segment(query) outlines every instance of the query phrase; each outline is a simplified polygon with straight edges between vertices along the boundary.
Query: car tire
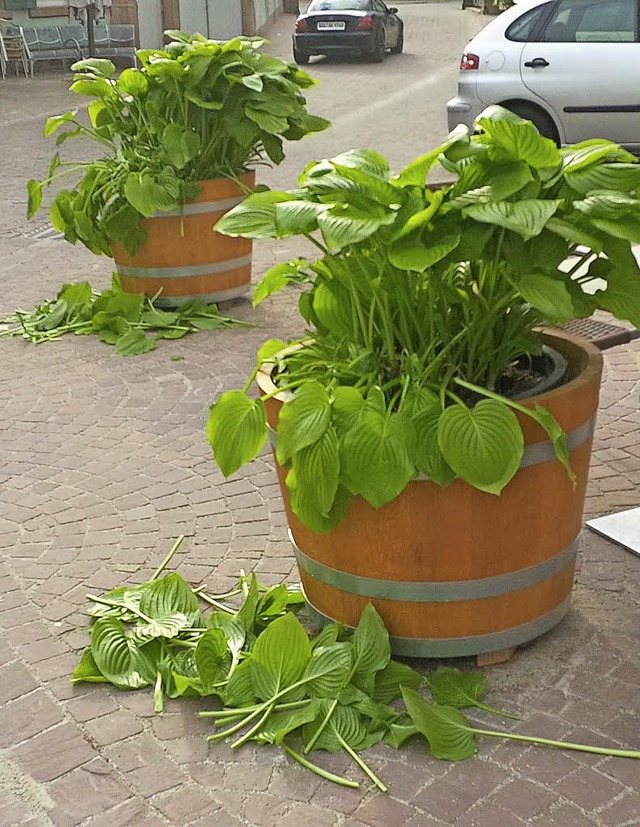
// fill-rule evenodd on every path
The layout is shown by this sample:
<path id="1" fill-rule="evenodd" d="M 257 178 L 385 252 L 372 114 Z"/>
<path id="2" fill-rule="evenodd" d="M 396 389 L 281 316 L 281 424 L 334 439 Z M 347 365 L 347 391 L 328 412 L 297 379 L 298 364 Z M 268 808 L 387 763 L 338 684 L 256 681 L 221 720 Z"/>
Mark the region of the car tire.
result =
<path id="1" fill-rule="evenodd" d="M 543 110 L 534 105 L 523 102 L 506 102 L 503 106 L 520 117 L 531 121 L 542 136 L 551 139 L 559 146 L 560 142 L 558 131 L 554 122 L 550 116 Z"/>
<path id="2" fill-rule="evenodd" d="M 301 65 L 305 65 L 309 63 L 309 54 L 294 47 L 293 50 L 293 57 L 296 64 Z"/>
<path id="3" fill-rule="evenodd" d="M 396 44 L 391 50 L 391 54 L 399 54 L 403 52 L 404 42 L 404 30 L 402 25 L 399 31 L 398 39 Z"/>
<path id="4" fill-rule="evenodd" d="M 378 35 L 369 53 L 369 60 L 375 63 L 379 63 L 383 62 L 385 55 L 384 33 L 380 32 Z"/>

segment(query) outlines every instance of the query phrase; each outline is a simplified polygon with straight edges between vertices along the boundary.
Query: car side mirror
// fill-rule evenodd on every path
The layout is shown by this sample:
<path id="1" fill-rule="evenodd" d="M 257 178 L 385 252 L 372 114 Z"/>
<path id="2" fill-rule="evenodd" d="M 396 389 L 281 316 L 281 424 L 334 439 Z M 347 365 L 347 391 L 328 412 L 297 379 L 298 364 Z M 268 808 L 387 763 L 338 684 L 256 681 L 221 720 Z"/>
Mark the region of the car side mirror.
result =
<path id="1" fill-rule="evenodd" d="M 388 13 L 393 14 L 394 14 L 398 12 L 398 8 L 396 7 L 391 7 L 387 9 Z"/>

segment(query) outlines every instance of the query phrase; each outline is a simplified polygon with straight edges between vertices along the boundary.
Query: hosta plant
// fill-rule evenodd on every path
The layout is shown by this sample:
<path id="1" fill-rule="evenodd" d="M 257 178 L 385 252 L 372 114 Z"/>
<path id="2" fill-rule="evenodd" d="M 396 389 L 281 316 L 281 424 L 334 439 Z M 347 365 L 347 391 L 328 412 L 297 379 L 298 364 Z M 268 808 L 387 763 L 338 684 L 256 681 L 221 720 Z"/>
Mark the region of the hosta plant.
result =
<path id="1" fill-rule="evenodd" d="M 136 52 L 141 67 L 125 69 L 118 77 L 112 61 L 90 58 L 76 63 L 71 91 L 89 101 L 87 119 L 74 110 L 46 120 L 45 137 L 57 133 L 56 147 L 73 138 L 97 148 L 100 156 L 93 160 L 65 161 L 55 152 L 46 179 L 29 181 L 29 217 L 41 207 L 43 188 L 55 183 L 58 190 L 50 209 L 52 223 L 72 244 L 79 240 L 94 253 L 112 254 L 112 241 L 118 241 L 132 254 L 145 239 L 140 220 L 157 212 L 177 210 L 183 201 L 198 195 L 197 181 L 220 177 L 236 178 L 261 161 L 279 164 L 283 159 L 284 140 L 296 140 L 326 127 L 328 122 L 307 112 L 303 90 L 315 84 L 311 77 L 294 65 L 262 52 L 263 39 L 239 37 L 223 42 L 170 30 L 170 42 L 163 49 L 144 49 Z"/>
<path id="2" fill-rule="evenodd" d="M 394 499 L 420 474 L 444 486 L 456 477 L 483 491 L 498 495 L 519 468 L 525 440 L 515 411 L 533 418 L 547 431 L 570 475 L 565 435 L 547 409 L 515 401 L 515 378 L 542 349 L 539 326 L 565 323 L 602 309 L 640 325 L 640 271 L 630 243 L 640 241 L 640 165 L 636 157 L 609 141 L 593 140 L 560 149 L 538 133 L 531 123 L 495 106 L 481 116 L 475 134 L 460 126 L 442 144 L 393 177 L 385 159 L 375 151 L 352 151 L 306 167 L 295 190 L 256 193 L 224 217 L 216 229 L 231 235 L 278 238 L 300 235 L 313 242 L 320 256 L 276 265 L 257 288 L 256 302 L 292 282 L 309 282 L 298 304 L 308 332 L 294 348 L 270 341 L 258 354 L 258 364 L 271 360 L 271 376 L 283 401 L 277 426 L 277 461 L 286 468 L 291 507 L 303 523 L 317 531 L 328 531 L 342 519 L 351 497 L 358 494 L 376 508 Z M 253 375 L 243 390 L 224 393 L 210 411 L 208 434 L 216 460 L 226 476 L 259 453 L 267 436 L 264 400 L 246 395 Z M 452 182 L 428 187 L 427 176 L 440 163 Z"/>

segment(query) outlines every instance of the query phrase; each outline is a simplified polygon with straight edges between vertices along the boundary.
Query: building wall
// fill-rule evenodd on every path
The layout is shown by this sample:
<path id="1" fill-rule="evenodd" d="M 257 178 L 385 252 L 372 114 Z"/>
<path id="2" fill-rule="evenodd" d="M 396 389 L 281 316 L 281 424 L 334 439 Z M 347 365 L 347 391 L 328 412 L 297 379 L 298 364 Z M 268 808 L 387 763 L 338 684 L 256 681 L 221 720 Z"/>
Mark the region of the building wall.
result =
<path id="1" fill-rule="evenodd" d="M 264 26 L 274 21 L 278 15 L 282 13 L 283 9 L 283 0 L 253 0 L 255 27 L 258 30 Z"/>

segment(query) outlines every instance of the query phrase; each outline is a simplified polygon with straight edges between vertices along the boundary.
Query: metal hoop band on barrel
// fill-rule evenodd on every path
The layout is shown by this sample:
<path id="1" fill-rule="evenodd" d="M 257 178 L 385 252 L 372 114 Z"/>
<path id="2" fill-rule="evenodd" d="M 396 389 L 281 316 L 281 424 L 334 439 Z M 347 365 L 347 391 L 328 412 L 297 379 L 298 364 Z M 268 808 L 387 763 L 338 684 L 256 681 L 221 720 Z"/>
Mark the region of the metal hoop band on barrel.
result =
<path id="1" fill-rule="evenodd" d="M 471 580 L 447 581 L 407 581 L 375 579 L 338 570 L 311 558 L 297 547 L 289 530 L 289 537 L 294 549 L 299 567 L 312 577 L 325 584 L 349 593 L 372 598 L 419 603 L 430 603 L 475 600 L 507 594 L 529 587 L 548 579 L 575 561 L 578 544 L 577 538 L 565 549 L 555 556 L 535 565 L 504 574 Z"/>
<path id="2" fill-rule="evenodd" d="M 202 201 L 182 204 L 181 209 L 168 212 L 158 212 L 151 215 L 150 217 L 155 219 L 172 218 L 188 215 L 195 215 L 208 213 L 225 212 L 236 206 L 246 198 L 243 194 L 239 196 L 215 201 Z"/>
<path id="3" fill-rule="evenodd" d="M 126 276 L 144 278 L 180 278 L 204 276 L 225 272 L 251 264 L 252 258 L 250 254 L 238 258 L 194 265 L 175 267 L 165 267 L 161 266 L 151 267 L 138 267 L 117 264 L 117 269 L 120 274 Z"/>
<path id="4" fill-rule="evenodd" d="M 495 633 L 456 638 L 409 638 L 390 636 L 390 642 L 392 653 L 399 656 L 428 658 L 449 657 L 461 657 L 509 649 L 526 642 L 552 629 L 564 616 L 569 609 L 570 596 L 549 612 L 533 621 Z M 322 622 L 333 622 L 333 619 L 318 611 L 305 595 L 308 606 Z"/>

